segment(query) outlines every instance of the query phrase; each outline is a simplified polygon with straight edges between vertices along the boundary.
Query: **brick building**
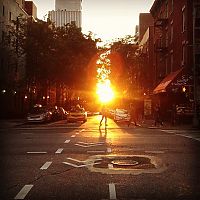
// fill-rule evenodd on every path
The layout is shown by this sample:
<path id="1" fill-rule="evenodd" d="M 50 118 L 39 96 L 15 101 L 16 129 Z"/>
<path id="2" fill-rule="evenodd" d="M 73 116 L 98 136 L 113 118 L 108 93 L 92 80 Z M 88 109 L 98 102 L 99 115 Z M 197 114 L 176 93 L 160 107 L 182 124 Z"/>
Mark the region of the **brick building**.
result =
<path id="1" fill-rule="evenodd" d="M 153 62 L 155 74 L 155 87 L 153 91 L 154 97 L 164 108 L 170 110 L 173 104 L 191 104 L 194 109 L 194 104 L 198 103 L 199 99 L 199 94 L 197 93 L 199 86 L 199 69 L 200 59 L 199 43 L 199 33 L 200 25 L 199 21 L 200 15 L 200 4 L 199 0 L 181 0 L 183 1 L 175 0 L 155 0 L 150 10 L 151 13 L 154 19 L 154 51 Z"/>
<path id="2" fill-rule="evenodd" d="M 37 18 L 37 8 L 33 2 L 34 1 L 25 1 L 25 10 L 28 15 L 34 19 L 32 20 L 36 20 Z"/>
<path id="3" fill-rule="evenodd" d="M 151 14 L 152 13 L 140 13 L 139 16 L 139 41 L 141 41 L 148 27 L 153 25 L 153 18 Z"/>

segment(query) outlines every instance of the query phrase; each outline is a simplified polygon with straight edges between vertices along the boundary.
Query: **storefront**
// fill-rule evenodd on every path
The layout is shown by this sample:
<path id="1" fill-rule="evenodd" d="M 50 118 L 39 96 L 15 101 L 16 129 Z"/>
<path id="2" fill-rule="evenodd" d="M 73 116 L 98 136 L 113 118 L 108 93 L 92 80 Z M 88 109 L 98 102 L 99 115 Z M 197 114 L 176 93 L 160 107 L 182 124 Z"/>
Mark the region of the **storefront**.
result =
<path id="1" fill-rule="evenodd" d="M 153 101 L 155 105 L 156 103 L 160 105 L 163 116 L 164 121 L 169 121 L 173 123 L 176 121 L 178 122 L 182 122 L 186 121 L 189 122 L 188 119 L 192 119 L 191 118 L 193 114 L 192 109 L 193 111 L 193 81 L 192 76 L 188 73 L 185 72 L 183 68 L 180 69 L 167 75 L 153 91 Z"/>

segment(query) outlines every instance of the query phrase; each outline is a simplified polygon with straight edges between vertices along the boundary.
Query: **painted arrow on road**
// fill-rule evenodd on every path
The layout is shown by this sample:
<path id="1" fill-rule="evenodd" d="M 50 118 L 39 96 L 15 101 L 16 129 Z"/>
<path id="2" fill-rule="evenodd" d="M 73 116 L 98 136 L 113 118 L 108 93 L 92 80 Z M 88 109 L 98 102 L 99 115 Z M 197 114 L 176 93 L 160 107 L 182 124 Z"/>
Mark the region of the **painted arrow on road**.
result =
<path id="1" fill-rule="evenodd" d="M 87 148 L 97 146 L 99 146 L 104 144 L 104 142 L 92 143 L 79 142 L 74 145 L 82 147 L 85 148 Z"/>
<path id="2" fill-rule="evenodd" d="M 95 161 L 101 161 L 102 159 L 89 160 L 85 160 L 83 161 L 71 158 L 67 158 L 67 159 L 78 163 L 78 164 L 74 164 L 70 162 L 63 162 L 64 164 L 69 165 L 76 168 L 80 168 L 89 166 L 93 165 L 100 164 L 100 162 L 95 163 Z M 80 165 L 79 166 L 80 163 L 82 164 Z M 84 164 L 81 163 L 86 163 Z"/>

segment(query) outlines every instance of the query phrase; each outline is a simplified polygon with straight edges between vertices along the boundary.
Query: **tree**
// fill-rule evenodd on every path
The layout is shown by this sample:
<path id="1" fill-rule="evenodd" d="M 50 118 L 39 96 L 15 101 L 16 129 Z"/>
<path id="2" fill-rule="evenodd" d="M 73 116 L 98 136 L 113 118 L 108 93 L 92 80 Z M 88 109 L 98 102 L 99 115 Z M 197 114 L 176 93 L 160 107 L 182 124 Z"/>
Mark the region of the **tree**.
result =
<path id="1" fill-rule="evenodd" d="M 111 53 L 110 57 L 112 65 L 112 78 L 114 81 L 117 86 L 118 84 L 118 90 L 119 90 L 127 96 L 133 92 L 130 90 L 136 90 L 137 80 L 136 76 L 138 71 L 137 66 L 137 59 L 135 55 L 136 52 L 138 48 L 138 46 L 135 42 L 135 37 L 130 36 L 126 36 L 125 38 L 120 39 L 112 44 L 111 47 Z"/>
<path id="2" fill-rule="evenodd" d="M 92 39 L 91 34 L 87 35 L 82 34 L 81 29 L 76 27 L 74 24 L 68 24 L 64 27 L 57 28 L 49 21 L 45 22 L 41 20 L 36 21 L 29 20 L 19 17 L 17 21 L 13 21 L 14 24 L 17 24 L 18 29 L 13 29 L 11 25 L 10 30 L 14 38 L 17 38 L 17 40 L 13 40 L 12 46 L 17 46 L 18 54 L 26 56 L 26 76 L 28 85 L 35 84 L 39 85 L 44 89 L 49 86 L 53 84 L 59 86 L 73 88 L 76 90 L 81 90 L 86 89 L 87 77 L 87 67 L 90 60 L 96 53 L 97 51 L 96 45 L 97 41 Z"/>

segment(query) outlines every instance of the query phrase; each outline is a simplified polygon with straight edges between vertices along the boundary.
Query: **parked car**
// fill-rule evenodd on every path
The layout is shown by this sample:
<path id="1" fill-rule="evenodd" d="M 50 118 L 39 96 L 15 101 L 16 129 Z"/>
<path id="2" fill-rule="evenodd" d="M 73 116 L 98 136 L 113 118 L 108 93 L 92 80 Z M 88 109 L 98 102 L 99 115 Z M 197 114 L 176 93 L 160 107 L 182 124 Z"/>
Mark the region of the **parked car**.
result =
<path id="1" fill-rule="evenodd" d="M 67 119 L 67 115 L 68 115 L 67 111 L 64 111 L 66 110 L 62 107 L 54 106 L 55 107 L 51 108 L 52 112 L 52 120 L 60 120 Z"/>
<path id="2" fill-rule="evenodd" d="M 128 122 L 130 119 L 130 113 L 125 109 L 116 109 L 114 115 L 114 121 L 117 122 Z"/>
<path id="3" fill-rule="evenodd" d="M 75 106 L 77 107 L 72 107 L 70 111 L 68 112 L 67 121 L 70 122 L 75 122 L 79 121 L 86 122 L 87 120 L 87 113 L 84 108 L 80 107 L 79 107 Z"/>
<path id="4" fill-rule="evenodd" d="M 30 122 L 47 122 L 51 120 L 52 118 L 52 112 L 48 109 L 39 104 L 36 104 L 31 110 L 28 114 L 27 117 L 27 121 Z"/>

